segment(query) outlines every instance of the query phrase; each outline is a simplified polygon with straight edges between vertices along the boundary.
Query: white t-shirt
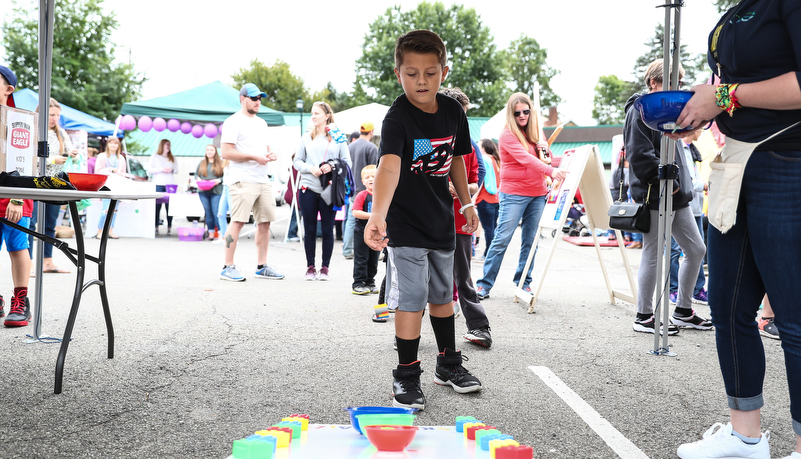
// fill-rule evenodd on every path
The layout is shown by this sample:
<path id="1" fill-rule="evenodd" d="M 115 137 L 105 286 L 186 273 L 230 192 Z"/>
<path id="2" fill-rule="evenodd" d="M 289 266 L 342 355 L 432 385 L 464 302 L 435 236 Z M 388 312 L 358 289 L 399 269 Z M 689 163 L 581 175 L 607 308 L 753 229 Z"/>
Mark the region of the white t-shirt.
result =
<path id="1" fill-rule="evenodd" d="M 268 141 L 268 125 L 264 120 L 256 116 L 249 117 L 239 111 L 225 120 L 220 142 L 234 144 L 236 149 L 243 153 L 267 155 Z M 229 161 L 229 169 L 225 176 L 225 183 L 229 186 L 241 181 L 251 183 L 268 183 L 269 164 L 261 165 L 252 160 L 243 162 Z"/>

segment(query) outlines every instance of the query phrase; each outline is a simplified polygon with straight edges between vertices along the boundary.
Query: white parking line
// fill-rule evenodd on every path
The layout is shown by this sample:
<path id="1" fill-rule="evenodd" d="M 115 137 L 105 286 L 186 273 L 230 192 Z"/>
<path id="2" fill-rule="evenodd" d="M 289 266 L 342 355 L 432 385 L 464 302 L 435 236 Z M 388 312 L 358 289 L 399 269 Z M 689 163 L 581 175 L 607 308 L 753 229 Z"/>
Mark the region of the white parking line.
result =
<path id="1" fill-rule="evenodd" d="M 535 374 L 547 385 L 593 429 L 610 447 L 621 459 L 649 459 L 646 455 L 616 429 L 612 425 L 571 389 L 547 367 L 539 366 L 530 366 L 529 369 Z"/>

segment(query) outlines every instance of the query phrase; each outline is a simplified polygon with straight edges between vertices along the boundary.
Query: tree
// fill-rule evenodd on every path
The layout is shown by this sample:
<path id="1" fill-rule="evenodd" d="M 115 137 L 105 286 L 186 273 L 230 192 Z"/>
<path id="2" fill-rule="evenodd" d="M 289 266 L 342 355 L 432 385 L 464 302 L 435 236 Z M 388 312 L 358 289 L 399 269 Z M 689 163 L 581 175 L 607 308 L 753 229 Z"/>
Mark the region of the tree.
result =
<path id="1" fill-rule="evenodd" d="M 533 91 L 533 82 L 538 80 L 540 88 L 540 103 L 542 107 L 558 106 L 562 99 L 552 91 L 549 80 L 560 73 L 546 65 L 547 50 L 541 48 L 536 40 L 521 34 L 519 38 L 511 42 L 509 47 L 504 53 L 505 69 L 514 87 L 514 92 L 521 92 L 531 95 Z"/>
<path id="2" fill-rule="evenodd" d="M 467 9 L 460 5 L 453 5 L 447 8 L 441 3 L 422 2 L 414 10 L 402 12 L 399 5 L 390 8 L 369 25 L 369 30 L 364 39 L 362 56 L 356 61 L 356 74 L 354 96 L 354 103 L 378 102 L 389 106 L 402 91 L 394 72 L 394 48 L 397 37 L 406 32 L 416 29 L 435 30 L 447 45 L 450 72 L 443 86 L 460 87 L 477 107 L 470 112 L 474 116 L 492 116 L 502 107 L 510 91 L 505 84 L 506 78 L 503 54 L 497 50 L 488 27 L 482 25 L 480 18 L 473 8 Z"/>
<path id="3" fill-rule="evenodd" d="M 134 100 L 140 95 L 141 87 L 145 79 L 135 72 L 132 64 L 114 63 L 115 46 L 109 38 L 118 25 L 115 14 L 103 10 L 103 0 L 55 1 L 54 20 L 51 96 L 60 102 L 102 119 L 113 120 L 119 113 L 123 103 Z M 13 69 L 18 77 L 18 87 L 39 91 L 38 52 L 38 9 L 20 5 L 14 0 L 14 9 L 5 19 L 3 25 L 3 43 L 6 49 L 8 65 Z"/>
<path id="4" fill-rule="evenodd" d="M 721 13 L 726 11 L 737 4 L 741 0 L 712 0 L 717 9 Z"/>
<path id="5" fill-rule="evenodd" d="M 311 101 L 302 79 L 292 73 L 288 64 L 280 60 L 276 60 L 272 66 L 268 66 L 256 59 L 250 62 L 250 68 L 242 68 L 232 76 L 236 89 L 248 82 L 256 84 L 267 96 L 262 103 L 276 110 L 287 112 L 296 112 L 296 102 L 298 98 L 303 99 L 307 107 L 310 105 Z"/>
<path id="6" fill-rule="evenodd" d="M 637 91 L 638 85 L 632 82 L 624 81 L 614 75 L 601 76 L 595 88 L 592 116 L 599 124 L 622 124 L 625 119 L 625 104 L 629 97 Z"/>
<path id="7" fill-rule="evenodd" d="M 655 33 L 649 41 L 643 44 L 649 47 L 649 51 L 637 58 L 635 65 L 634 74 L 637 82 L 644 87 L 643 78 L 646 70 L 650 63 L 657 59 L 663 59 L 664 53 L 663 49 L 664 31 L 664 27 L 661 23 L 656 26 Z M 706 61 L 706 55 L 702 53 L 693 56 L 688 53 L 686 44 L 682 44 L 680 47 L 682 65 L 685 69 L 684 86 L 688 87 L 698 82 L 697 80 L 710 71 L 705 65 Z"/>

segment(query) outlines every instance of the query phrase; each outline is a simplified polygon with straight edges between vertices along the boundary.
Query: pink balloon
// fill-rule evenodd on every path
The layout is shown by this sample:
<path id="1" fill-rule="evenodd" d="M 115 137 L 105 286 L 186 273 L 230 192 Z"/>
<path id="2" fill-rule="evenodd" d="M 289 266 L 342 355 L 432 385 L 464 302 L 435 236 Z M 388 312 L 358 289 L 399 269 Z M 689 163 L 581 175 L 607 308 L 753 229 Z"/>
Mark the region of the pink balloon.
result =
<path id="1" fill-rule="evenodd" d="M 124 115 L 122 120 L 120 124 L 120 128 L 124 130 L 132 130 L 136 129 L 137 123 L 136 125 L 136 121 L 134 117 L 130 115 Z"/>
<path id="2" fill-rule="evenodd" d="M 204 130 L 203 126 L 199 125 L 194 125 L 191 129 L 191 133 L 195 138 L 199 138 L 203 136 L 204 134 Z"/>
<path id="3" fill-rule="evenodd" d="M 138 125 L 140 130 L 143 132 L 147 132 L 151 130 L 153 126 L 153 122 L 151 118 L 147 116 L 142 116 L 138 121 Z"/>
<path id="4" fill-rule="evenodd" d="M 192 126 L 189 122 L 185 122 L 181 124 L 180 128 L 181 132 L 185 134 L 190 134 L 188 133 L 192 132 L 193 127 Z"/>
<path id="5" fill-rule="evenodd" d="M 203 130 L 206 137 L 214 139 L 213 138 L 217 136 L 218 131 L 217 126 L 211 123 L 207 124 L 206 124 Z"/>
<path id="6" fill-rule="evenodd" d="M 177 119 L 170 119 L 167 123 L 167 127 L 169 131 L 173 132 L 177 132 L 180 128 L 181 124 L 180 123 Z"/>
<path id="7" fill-rule="evenodd" d="M 162 118 L 158 117 L 153 120 L 153 129 L 158 132 L 162 132 L 167 126 L 167 122 Z"/>

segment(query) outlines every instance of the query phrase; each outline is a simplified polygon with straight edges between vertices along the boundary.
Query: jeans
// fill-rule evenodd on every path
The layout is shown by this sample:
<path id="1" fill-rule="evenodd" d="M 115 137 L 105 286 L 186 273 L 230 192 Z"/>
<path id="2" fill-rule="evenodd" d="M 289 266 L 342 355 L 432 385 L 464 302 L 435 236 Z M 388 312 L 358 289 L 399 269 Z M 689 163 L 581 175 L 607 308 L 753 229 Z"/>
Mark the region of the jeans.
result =
<path id="1" fill-rule="evenodd" d="M 290 238 L 298 238 L 298 224 L 296 214 L 294 210 L 291 211 L 291 216 L 288 228 L 288 232 L 287 237 Z"/>
<path id="2" fill-rule="evenodd" d="M 45 223 L 44 228 L 44 234 L 55 238 L 55 230 L 56 222 L 58 218 L 61 206 L 52 204 L 45 203 L 44 210 Z M 30 222 L 30 228 L 35 229 L 37 222 L 37 216 L 38 202 L 34 200 L 34 206 Z M 53 246 L 45 241 L 43 244 L 43 258 L 52 258 Z M 34 238 L 32 235 L 28 235 L 29 247 L 29 253 L 31 260 L 33 257 Z"/>
<path id="3" fill-rule="evenodd" d="M 102 230 L 105 224 L 106 219 L 108 210 L 110 206 L 110 200 L 103 199 L 103 211 L 98 222 L 98 231 Z M 110 229 L 114 227 L 116 219 L 118 205 L 117 207 L 116 205 L 114 214 L 112 217 L 112 221 L 110 227 Z"/>
<path id="4" fill-rule="evenodd" d="M 493 240 L 484 263 L 483 277 L 477 281 L 476 285 L 488 293 L 494 285 L 497 276 L 506 250 L 520 221 L 522 221 L 521 248 L 517 268 L 513 280 L 515 284 L 519 284 L 534 239 L 545 204 L 546 196 L 539 196 L 533 197 L 516 195 L 499 192 L 499 219 Z M 531 282 L 531 274 L 533 267 L 533 260 L 526 274 L 524 286 L 529 286 Z M 537 247 L 533 247 L 536 255 Z"/>
<path id="5" fill-rule="evenodd" d="M 219 205 L 221 195 L 216 194 L 210 191 L 200 191 L 198 194 L 204 209 L 206 226 L 210 236 L 214 234 L 214 229 L 218 227 L 216 215 Z"/>
<path id="6" fill-rule="evenodd" d="M 352 201 L 355 197 L 350 197 L 348 203 L 345 207 L 346 220 L 343 225 L 343 250 L 342 252 L 345 257 L 353 256 L 354 252 L 354 244 L 353 246 L 355 223 L 355 218 L 352 212 Z"/>
<path id="7" fill-rule="evenodd" d="M 691 209 L 687 206 L 674 211 L 670 217 L 672 233 L 682 249 L 686 257 L 685 262 L 680 265 L 678 280 L 677 308 L 691 308 L 692 287 L 697 277 L 698 270 L 702 263 L 705 250 L 702 238 L 698 232 Z M 663 255 L 663 241 L 658 241 L 659 211 L 651 209 L 651 223 L 649 232 L 644 234 L 643 247 L 638 278 L 637 312 L 643 314 L 650 314 L 654 312 L 653 300 L 656 282 L 663 282 L 661 289 L 667 288 L 669 284 L 668 273 L 663 272 L 664 279 L 656 279 L 657 264 Z"/>
<path id="8" fill-rule="evenodd" d="M 794 433 L 801 436 L 801 310 L 799 280 L 801 276 L 801 239 L 794 236 L 801 218 L 801 179 L 801 151 L 783 151 L 779 152 L 757 151 L 746 165 L 735 224 L 725 235 L 709 225 L 709 302 L 716 334 L 718 356 L 730 408 L 746 411 L 762 408 L 762 388 L 765 371 L 765 358 L 756 318 L 763 295 L 768 293 L 783 347 L 790 398 L 790 408 Z"/>
<path id="9" fill-rule="evenodd" d="M 323 243 L 322 244 L 322 262 L 321 266 L 329 266 L 334 244 L 334 225 L 336 212 L 331 205 L 326 204 L 319 194 L 308 189 L 299 193 L 298 199 L 303 218 L 304 230 L 304 244 L 307 266 L 315 266 L 316 249 L 317 217 L 318 211 L 320 215 L 320 219 Z"/>
<path id="10" fill-rule="evenodd" d="M 499 203 L 491 203 L 484 201 L 482 201 L 475 205 L 477 213 L 484 231 L 485 247 L 483 254 L 485 258 L 493 240 L 498 220 L 499 210 Z"/>
<path id="11" fill-rule="evenodd" d="M 157 201 L 156 204 L 155 227 L 158 228 L 159 226 L 159 217 L 161 210 L 162 204 Z M 173 216 L 169 216 L 169 204 L 165 202 L 164 206 L 167 217 L 168 228 L 172 227 Z M 165 193 L 166 191 L 166 186 L 162 185 L 156 185 L 156 192 L 160 192 Z"/>
<path id="12" fill-rule="evenodd" d="M 678 288 L 679 259 L 682 252 L 677 242 L 672 237 L 671 252 L 670 279 L 670 292 L 676 292 Z M 693 295 L 697 295 L 703 288 L 706 282 L 705 272 L 704 271 L 702 262 L 693 291 Z M 703 216 L 694 217 L 703 241 L 704 240 L 703 221 Z"/>
<path id="13" fill-rule="evenodd" d="M 228 223 L 227 218 L 230 207 L 230 196 L 229 187 L 225 184 L 223 187 L 223 192 L 219 201 L 217 212 L 217 220 L 220 230 L 221 235 L 225 236 L 227 229 Z"/>

